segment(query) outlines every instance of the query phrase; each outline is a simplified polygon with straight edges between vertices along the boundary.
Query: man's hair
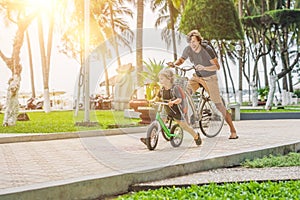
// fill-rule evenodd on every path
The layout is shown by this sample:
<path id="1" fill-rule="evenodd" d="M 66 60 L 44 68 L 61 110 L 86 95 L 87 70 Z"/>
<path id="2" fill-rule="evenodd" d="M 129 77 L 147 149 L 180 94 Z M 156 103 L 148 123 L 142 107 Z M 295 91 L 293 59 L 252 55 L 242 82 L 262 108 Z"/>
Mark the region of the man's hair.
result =
<path id="1" fill-rule="evenodd" d="M 191 31 L 187 34 L 187 42 L 189 43 L 194 35 L 196 37 L 199 42 L 200 40 L 200 44 L 203 39 L 201 35 L 198 30 L 193 30 Z"/>

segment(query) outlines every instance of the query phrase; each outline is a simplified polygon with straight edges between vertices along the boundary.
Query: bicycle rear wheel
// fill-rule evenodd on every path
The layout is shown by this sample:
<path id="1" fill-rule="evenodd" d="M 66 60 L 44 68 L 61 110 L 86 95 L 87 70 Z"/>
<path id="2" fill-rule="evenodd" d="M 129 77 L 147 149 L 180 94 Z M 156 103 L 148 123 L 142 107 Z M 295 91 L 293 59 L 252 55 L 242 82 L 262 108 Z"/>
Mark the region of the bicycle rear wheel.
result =
<path id="1" fill-rule="evenodd" d="M 202 133 L 207 137 L 211 138 L 216 136 L 217 135 L 218 135 L 222 128 L 224 123 L 224 119 L 221 113 L 216 107 L 214 103 L 209 99 L 207 100 L 206 98 L 202 104 L 200 110 L 200 114 L 201 118 L 199 122 L 200 128 Z"/>
<path id="2" fill-rule="evenodd" d="M 171 134 L 173 134 L 176 136 L 172 136 L 171 140 L 170 141 L 171 145 L 174 147 L 178 147 L 182 144 L 183 138 L 183 129 L 177 124 L 176 124 L 172 126 L 171 130 Z"/>

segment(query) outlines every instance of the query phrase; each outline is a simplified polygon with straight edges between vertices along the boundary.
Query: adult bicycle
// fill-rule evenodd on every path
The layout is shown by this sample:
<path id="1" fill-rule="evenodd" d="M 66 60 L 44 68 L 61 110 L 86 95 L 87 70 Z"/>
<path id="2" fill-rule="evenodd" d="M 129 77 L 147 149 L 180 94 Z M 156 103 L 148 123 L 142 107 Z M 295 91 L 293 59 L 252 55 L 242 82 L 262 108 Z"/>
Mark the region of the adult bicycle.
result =
<path id="1" fill-rule="evenodd" d="M 154 105 L 158 105 L 158 110 L 157 110 L 155 119 L 149 126 L 147 130 L 147 137 L 145 138 L 145 142 L 149 150 L 154 150 L 156 147 L 158 143 L 159 134 L 161 133 L 163 137 L 166 141 L 170 141 L 171 145 L 174 147 L 178 147 L 182 144 L 183 138 L 183 129 L 177 123 L 173 123 L 174 119 L 172 117 L 168 116 L 163 117 L 162 115 L 164 110 L 164 106 L 168 106 L 168 103 L 164 102 L 155 102 Z"/>
<path id="2" fill-rule="evenodd" d="M 217 108 L 214 103 L 210 98 L 209 93 L 205 89 L 206 87 L 203 79 L 203 84 L 199 84 L 200 86 L 198 90 L 193 94 L 187 89 L 187 85 L 188 79 L 186 75 L 186 71 L 195 70 L 195 67 L 187 67 L 175 67 L 176 72 L 177 76 L 175 83 L 179 84 L 184 90 L 190 106 L 192 112 L 189 123 L 191 124 L 194 129 L 199 128 L 205 136 L 210 138 L 214 137 L 219 134 L 222 128 L 224 123 L 224 119 L 222 114 Z M 223 103 L 224 103 L 223 97 L 222 99 Z"/>

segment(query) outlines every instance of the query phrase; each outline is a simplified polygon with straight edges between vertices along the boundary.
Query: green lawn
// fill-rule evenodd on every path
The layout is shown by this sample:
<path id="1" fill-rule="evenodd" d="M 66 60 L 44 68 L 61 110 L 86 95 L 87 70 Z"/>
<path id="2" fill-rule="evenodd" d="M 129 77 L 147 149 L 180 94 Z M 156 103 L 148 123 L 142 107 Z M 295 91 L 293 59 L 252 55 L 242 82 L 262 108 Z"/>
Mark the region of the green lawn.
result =
<path id="1" fill-rule="evenodd" d="M 135 192 L 120 196 L 116 199 L 121 200 L 152 199 L 157 199 L 162 200 L 167 199 L 171 200 L 180 199 L 194 200 L 195 199 L 207 199 L 211 200 L 220 199 L 234 200 L 239 199 L 300 199 L 300 179 L 295 181 L 282 181 L 274 182 L 270 181 L 264 182 L 258 182 L 254 181 L 242 183 L 231 183 L 217 184 L 213 183 L 201 186 L 193 185 L 184 188 L 176 187 L 168 187 L 155 190 L 151 190 Z M 241 165 L 245 167 L 272 167 L 295 166 L 300 166 L 300 153 L 293 153 L 283 156 L 274 156 L 270 155 L 260 159 L 247 160 Z"/>
<path id="2" fill-rule="evenodd" d="M 90 116 L 90 122 L 98 122 L 98 126 L 89 127 L 79 126 L 75 126 L 75 123 L 84 121 L 84 111 L 80 111 L 77 117 L 75 116 L 73 111 L 54 111 L 49 113 L 39 112 L 27 112 L 30 120 L 28 121 L 17 121 L 16 126 L 6 127 L 0 126 L 0 133 L 46 133 L 69 132 L 76 132 L 78 131 L 89 130 L 106 129 L 110 127 L 123 126 L 138 126 L 139 119 L 129 119 L 124 117 L 124 111 L 115 111 L 113 112 L 109 110 L 97 110 L 95 111 L 91 111 Z M 1 123 L 3 120 L 4 114 L 1 112 L 0 117 Z"/>
<path id="3" fill-rule="evenodd" d="M 180 199 L 189 200 L 197 200 L 195 199 L 204 200 L 236 200 L 245 199 L 249 200 L 256 199 L 283 199 L 299 199 L 300 180 L 295 181 L 263 182 L 260 183 L 255 181 L 245 183 L 227 183 L 218 185 L 213 183 L 206 185 L 201 186 L 193 185 L 183 188 L 174 187 L 162 188 L 155 190 L 142 191 L 118 197 L 117 200 L 136 200 L 145 199 L 150 200 L 154 199 L 159 200 L 176 200 Z"/>
<path id="4" fill-rule="evenodd" d="M 300 166 L 300 153 L 299 153 L 292 152 L 287 155 L 282 156 L 278 155 L 278 156 L 271 155 L 263 157 L 263 158 L 251 160 L 247 160 L 244 162 L 242 164 L 243 167 L 254 168 L 273 167 L 285 167 L 296 166 Z"/>
<path id="5" fill-rule="evenodd" d="M 107 129 L 117 127 L 124 127 L 139 126 L 138 122 L 142 120 L 138 119 L 132 119 L 124 118 L 124 111 L 99 110 L 90 112 L 90 122 L 98 122 L 98 126 L 89 127 L 79 126 L 75 126 L 75 123 L 84 121 L 84 111 L 79 111 L 78 116 L 74 116 L 74 111 L 55 111 L 48 113 L 44 113 L 43 111 L 33 112 L 27 112 L 30 119 L 29 121 L 18 121 L 16 126 L 10 127 L 6 127 L 0 126 L 0 133 L 46 133 L 69 132 L 75 132 L 79 131 L 88 130 Z M 273 108 L 270 112 L 263 109 L 246 109 L 248 110 L 241 109 L 241 113 L 272 112 L 300 112 L 300 106 L 299 105 L 295 106 L 285 106 L 284 109 Z M 0 119 L 2 123 L 4 114 L 0 112 Z"/>
<path id="6" fill-rule="evenodd" d="M 258 113 L 265 112 L 270 113 L 270 112 L 274 113 L 281 112 L 300 112 L 300 106 L 298 105 L 294 105 L 296 106 L 291 106 L 277 107 L 273 107 L 272 110 L 268 111 L 262 108 L 264 107 L 259 108 L 261 109 L 245 109 L 241 108 L 240 112 L 243 113 L 256 113 L 260 112 Z"/>

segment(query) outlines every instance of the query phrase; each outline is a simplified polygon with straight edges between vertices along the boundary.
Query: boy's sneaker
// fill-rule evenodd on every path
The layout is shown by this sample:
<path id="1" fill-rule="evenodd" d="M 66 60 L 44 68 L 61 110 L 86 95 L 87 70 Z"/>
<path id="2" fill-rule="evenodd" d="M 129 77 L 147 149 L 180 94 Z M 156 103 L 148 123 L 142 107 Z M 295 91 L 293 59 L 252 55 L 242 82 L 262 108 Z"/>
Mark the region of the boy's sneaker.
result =
<path id="1" fill-rule="evenodd" d="M 202 139 L 201 141 L 200 135 L 201 134 L 197 133 L 198 134 L 198 138 L 193 140 L 195 141 L 195 142 L 197 146 L 201 145 L 202 143 Z"/>
<path id="2" fill-rule="evenodd" d="M 147 145 L 146 140 L 146 138 L 140 138 L 140 141 L 146 145 Z"/>

